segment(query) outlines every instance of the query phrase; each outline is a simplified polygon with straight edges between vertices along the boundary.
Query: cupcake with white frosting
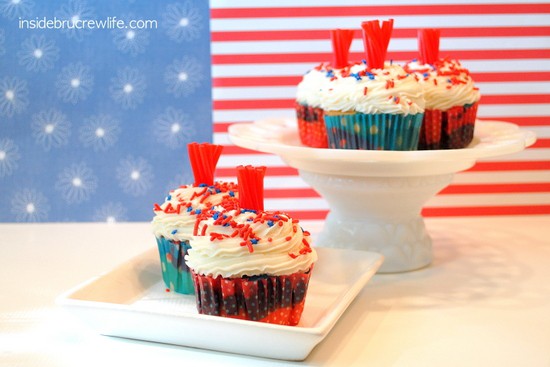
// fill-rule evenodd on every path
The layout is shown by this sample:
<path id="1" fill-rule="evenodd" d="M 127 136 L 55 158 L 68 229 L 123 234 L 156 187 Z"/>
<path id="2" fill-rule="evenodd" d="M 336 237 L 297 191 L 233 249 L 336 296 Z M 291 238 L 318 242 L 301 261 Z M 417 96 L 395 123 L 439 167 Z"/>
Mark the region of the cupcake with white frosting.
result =
<path id="1" fill-rule="evenodd" d="M 151 225 L 158 247 L 163 278 L 166 287 L 174 292 L 193 295 L 194 287 L 189 269 L 185 263 L 184 258 L 190 248 L 189 241 L 192 237 L 195 227 L 197 216 L 206 210 L 225 201 L 237 201 L 237 184 L 229 182 L 213 182 L 213 173 L 222 148 L 223 147 L 206 143 L 201 144 L 191 143 L 189 147 L 189 155 L 195 177 L 195 183 L 181 186 L 168 194 L 163 203 L 154 205 L 154 215 Z"/>
<path id="2" fill-rule="evenodd" d="M 419 61 L 414 59 L 405 66 L 406 71 L 416 75 L 422 87 L 426 104 L 423 125 L 420 137 L 419 149 L 457 149 L 466 147 L 473 139 L 475 122 L 480 94 L 468 69 L 462 66 L 458 60 L 439 57 L 439 40 L 440 32 L 436 29 L 424 29 L 419 31 L 419 45 L 421 57 Z"/>
<path id="3" fill-rule="evenodd" d="M 310 276 L 317 257 L 316 251 L 312 248 L 309 233 L 301 228 L 298 221 L 281 212 L 264 211 L 261 204 L 262 198 L 258 191 L 250 188 L 263 174 L 262 170 L 248 166 L 239 168 L 240 207 L 225 203 L 202 214 L 199 219 L 195 237 L 190 240 L 191 247 L 186 257 L 186 261 L 193 274 L 198 313 L 219 316 L 285 325 L 297 325 L 303 312 Z M 243 183 L 242 174 L 249 176 Z M 248 203 L 246 198 L 253 198 Z"/>
<path id="4" fill-rule="evenodd" d="M 416 150 L 424 111 L 424 99 L 422 89 L 417 78 L 407 72 L 399 65 L 384 61 L 394 21 L 389 20 L 380 27 L 378 20 L 362 23 L 367 54 L 367 61 L 352 65 L 340 71 L 323 91 L 321 105 L 324 111 L 326 128 L 329 141 L 329 148 L 342 149 L 387 150 Z"/>

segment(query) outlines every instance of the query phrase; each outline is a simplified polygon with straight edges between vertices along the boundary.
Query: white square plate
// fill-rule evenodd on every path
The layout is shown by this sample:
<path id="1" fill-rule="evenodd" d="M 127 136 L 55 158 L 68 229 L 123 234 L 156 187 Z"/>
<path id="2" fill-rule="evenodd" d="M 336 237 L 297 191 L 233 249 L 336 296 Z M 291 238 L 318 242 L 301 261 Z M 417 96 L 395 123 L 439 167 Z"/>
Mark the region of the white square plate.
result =
<path id="1" fill-rule="evenodd" d="M 380 254 L 370 252 L 327 248 L 316 248 L 319 259 L 312 273 L 304 310 L 300 323 L 296 326 L 286 326 L 197 314 L 194 296 L 167 292 L 161 278 L 158 250 L 152 249 L 132 259 L 110 272 L 88 281 L 58 298 L 58 303 L 76 314 L 100 334 L 256 356 L 290 360 L 303 360 L 319 342 L 323 340 L 355 297 L 382 264 L 383 259 Z"/>

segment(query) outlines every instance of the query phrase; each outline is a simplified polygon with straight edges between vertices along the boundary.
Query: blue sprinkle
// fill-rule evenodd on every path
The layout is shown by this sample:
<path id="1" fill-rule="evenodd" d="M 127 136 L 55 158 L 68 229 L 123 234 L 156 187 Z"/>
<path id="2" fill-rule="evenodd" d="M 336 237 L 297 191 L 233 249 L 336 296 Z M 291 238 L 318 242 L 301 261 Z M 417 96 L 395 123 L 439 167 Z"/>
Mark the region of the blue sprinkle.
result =
<path id="1" fill-rule="evenodd" d="M 269 227 L 272 227 L 274 224 L 274 222 L 270 220 L 268 220 L 267 223 Z"/>
<path id="2" fill-rule="evenodd" d="M 229 191 L 229 195 L 230 197 L 234 197 L 235 195 L 236 194 L 232 191 Z"/>
<path id="3" fill-rule="evenodd" d="M 362 59 L 362 63 L 366 65 L 367 63 L 366 59 Z"/>
<path id="4" fill-rule="evenodd" d="M 240 213 L 242 214 L 243 213 L 249 212 L 251 213 L 255 213 L 253 214 L 258 213 L 254 210 L 250 209 L 241 209 Z"/>
<path id="5" fill-rule="evenodd" d="M 216 187 L 216 191 L 215 189 L 216 193 L 220 193 L 221 191 L 221 189 L 217 188 Z"/>
<path id="6" fill-rule="evenodd" d="M 190 212 L 194 209 L 190 206 L 188 207 L 187 208 L 187 212 Z"/>
<path id="7" fill-rule="evenodd" d="M 331 78 L 335 76 L 334 75 L 333 70 L 329 70 L 328 72 L 327 70 L 326 76 Z"/>
<path id="8" fill-rule="evenodd" d="M 417 62 L 418 61 L 415 57 L 413 60 L 412 58 L 412 62 Z"/>
<path id="9" fill-rule="evenodd" d="M 363 80 L 362 79 L 359 75 L 358 73 L 351 73 L 350 76 L 353 76 L 355 79 L 359 81 L 359 80 Z"/>
<path id="10" fill-rule="evenodd" d="M 252 218 L 248 218 L 247 220 L 248 222 L 252 222 L 254 220 Z"/>
<path id="11" fill-rule="evenodd" d="M 390 59 L 390 65 L 393 65 L 393 59 Z"/>
<path id="12" fill-rule="evenodd" d="M 256 239 L 250 239 L 250 242 L 255 245 L 256 244 L 258 243 L 258 240 Z"/>
<path id="13" fill-rule="evenodd" d="M 196 213 L 197 215 L 201 213 L 203 211 L 200 209 L 196 209 L 195 211 L 195 215 Z"/>
<path id="14" fill-rule="evenodd" d="M 216 220 L 219 218 L 220 212 L 214 212 L 214 214 L 212 216 L 213 219 Z"/>
<path id="15" fill-rule="evenodd" d="M 173 235 L 177 233 L 178 231 L 179 230 L 175 229 L 170 233 Z"/>
<path id="16" fill-rule="evenodd" d="M 207 187 L 208 185 L 204 183 L 202 183 L 197 186 L 199 187 Z"/>
<path id="17" fill-rule="evenodd" d="M 230 223 L 226 223 L 222 226 L 226 227 L 230 226 Z"/>
<path id="18" fill-rule="evenodd" d="M 166 201 L 172 200 L 171 199 L 171 195 L 169 195 L 166 197 Z"/>
<path id="19" fill-rule="evenodd" d="M 370 80 L 374 80 L 375 79 L 375 75 L 369 72 L 367 72 L 367 76 L 368 76 Z"/>
<path id="20" fill-rule="evenodd" d="M 423 76 L 425 77 L 429 77 L 429 73 L 424 73 Z"/>

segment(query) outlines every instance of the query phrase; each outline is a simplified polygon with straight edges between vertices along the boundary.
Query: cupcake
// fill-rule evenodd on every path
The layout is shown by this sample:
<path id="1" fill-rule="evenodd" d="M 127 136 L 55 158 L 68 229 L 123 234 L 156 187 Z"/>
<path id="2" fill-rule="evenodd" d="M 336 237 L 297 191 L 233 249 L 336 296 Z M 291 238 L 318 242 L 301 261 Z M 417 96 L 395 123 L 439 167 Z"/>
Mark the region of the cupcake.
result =
<path id="1" fill-rule="evenodd" d="M 298 126 L 299 137 L 302 144 L 310 147 L 321 148 L 327 148 L 328 144 L 327 135 L 324 120 L 324 112 L 321 106 L 321 91 L 338 70 L 348 66 L 348 59 L 349 49 L 353 36 L 353 30 L 336 29 L 330 31 L 333 49 L 334 60 L 332 64 L 326 63 L 322 63 L 312 69 L 305 74 L 297 87 L 295 107 Z"/>
<path id="2" fill-rule="evenodd" d="M 309 234 L 299 226 L 299 222 L 280 212 L 263 210 L 262 196 L 259 190 L 250 188 L 260 182 L 266 168 L 241 167 L 238 172 L 240 192 L 239 206 L 225 203 L 213 208 L 207 213 L 203 213 L 198 223 L 197 236 L 193 237 L 186 261 L 193 275 L 198 313 L 204 314 L 284 325 L 298 325 L 304 308 L 310 276 L 317 257 L 315 250 L 311 247 Z"/>
<path id="3" fill-rule="evenodd" d="M 419 140 L 419 149 L 427 150 L 440 149 L 457 149 L 467 147 L 473 139 L 475 121 L 480 97 L 479 89 L 475 85 L 468 69 L 462 66 L 459 61 L 446 58 L 439 58 L 439 30 L 431 29 L 419 30 L 419 45 L 421 57 L 420 61 L 414 60 L 405 66 L 406 71 L 416 74 L 423 88 L 425 101 L 426 101 L 424 119 Z"/>
<path id="4" fill-rule="evenodd" d="M 364 41 L 368 59 L 362 63 L 349 66 L 339 72 L 322 91 L 321 101 L 330 148 L 343 149 L 387 150 L 417 150 L 424 109 L 424 100 L 421 87 L 416 77 L 408 73 L 399 65 L 384 61 L 393 25 L 393 20 L 383 22 L 382 28 L 377 20 L 362 23 Z"/>
<path id="5" fill-rule="evenodd" d="M 197 216 L 203 211 L 228 200 L 236 200 L 237 185 L 233 183 L 219 182 L 213 182 L 213 173 L 222 148 L 223 147 L 206 143 L 202 144 L 192 143 L 188 145 L 189 155 L 195 178 L 195 183 L 181 186 L 168 194 L 163 203 L 154 205 L 154 217 L 152 221 L 152 228 L 157 242 L 161 265 L 161 269 L 164 282 L 167 288 L 178 293 L 193 294 L 194 288 L 191 275 L 185 262 L 184 257 L 189 249 L 189 240 L 192 236 Z"/>

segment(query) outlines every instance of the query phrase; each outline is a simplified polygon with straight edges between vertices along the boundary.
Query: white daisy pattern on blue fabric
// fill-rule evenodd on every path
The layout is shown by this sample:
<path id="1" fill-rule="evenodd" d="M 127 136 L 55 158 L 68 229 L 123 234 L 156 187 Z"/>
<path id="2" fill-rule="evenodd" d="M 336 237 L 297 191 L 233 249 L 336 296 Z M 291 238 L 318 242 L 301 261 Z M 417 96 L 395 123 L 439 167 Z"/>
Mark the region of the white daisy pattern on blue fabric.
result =
<path id="1" fill-rule="evenodd" d="M 49 202 L 46 196 L 41 192 L 35 189 L 29 188 L 24 188 L 14 194 L 11 203 L 11 212 L 14 216 L 14 220 L 18 222 L 38 222 L 47 221 L 50 210 Z"/>
<path id="2" fill-rule="evenodd" d="M 88 200 L 96 190 L 98 185 L 98 180 L 92 169 L 84 162 L 73 164 L 63 170 L 58 176 L 55 185 L 55 189 L 60 192 L 61 195 L 67 204 L 78 204 Z"/>
<path id="3" fill-rule="evenodd" d="M 63 68 L 57 78 L 56 83 L 57 95 L 64 102 L 75 104 L 86 99 L 92 92 L 94 84 L 94 78 L 90 69 L 91 68 L 79 62 L 67 65 Z"/>
<path id="4" fill-rule="evenodd" d="M 91 147 L 95 152 L 106 151 L 116 143 L 121 130 L 119 121 L 115 119 L 111 116 L 106 114 L 100 114 L 84 119 L 84 123 L 79 130 L 79 139 L 82 143 L 84 147 Z"/>
<path id="5" fill-rule="evenodd" d="M 200 35 L 203 27 L 203 19 L 200 12 L 197 7 L 194 6 L 193 2 L 188 0 L 182 3 L 178 3 L 168 4 L 162 16 L 162 20 L 161 24 L 164 26 L 166 33 L 171 40 L 178 42 L 189 41 L 197 39 Z"/>
<path id="6" fill-rule="evenodd" d="M 157 141 L 168 148 L 175 149 L 181 148 L 191 141 L 193 136 L 195 135 L 195 129 L 193 124 L 189 115 L 180 110 L 171 107 L 169 107 L 153 121 L 153 133 Z"/>
<path id="7" fill-rule="evenodd" d="M 123 53 L 135 56 L 144 52 L 149 44 L 149 31 L 145 29 L 133 28 L 121 28 L 112 30 L 113 38 L 113 42 L 118 50 Z M 127 25 L 130 20 L 134 20 L 137 18 L 132 14 L 122 17 Z"/>
<path id="8" fill-rule="evenodd" d="M 19 64 L 25 67 L 26 70 L 40 72 L 54 68 L 54 63 L 59 59 L 59 48 L 56 46 L 54 41 L 46 39 L 46 37 L 42 35 L 33 35 L 22 42 L 21 49 L 17 54 L 19 60 Z"/>
<path id="9" fill-rule="evenodd" d="M 127 210 L 123 204 L 119 202 L 109 202 L 106 204 L 101 206 L 95 210 L 92 220 L 98 222 L 103 222 L 112 223 L 123 222 L 127 221 Z"/>
<path id="10" fill-rule="evenodd" d="M 2 138 L 0 141 L 0 178 L 4 177 L 9 176 L 18 168 L 18 162 L 21 157 L 18 146 L 13 140 L 6 138 Z"/>
<path id="11" fill-rule="evenodd" d="M 167 91 L 177 97 L 186 96 L 191 94 L 202 84 L 205 79 L 204 71 L 200 62 L 196 59 L 192 57 L 186 57 L 174 61 L 165 69 L 164 80 L 167 86 Z"/>
<path id="12" fill-rule="evenodd" d="M 134 109 L 143 102 L 147 85 L 145 80 L 144 73 L 140 72 L 137 68 L 125 67 L 117 72 L 117 76 L 111 79 L 111 84 L 109 89 L 112 98 L 116 103 L 120 104 L 123 109 Z"/>
<path id="13" fill-rule="evenodd" d="M 3 29 L 0 29 L 0 55 L 2 55 L 6 52 L 4 44 L 5 44 L 5 33 Z"/>
<path id="14" fill-rule="evenodd" d="M 11 117 L 24 111 L 29 104 L 28 95 L 29 92 L 26 81 L 20 79 L 16 77 L 5 77 L 0 80 L 0 116 Z"/>
<path id="15" fill-rule="evenodd" d="M 52 148 L 57 148 L 65 145 L 68 143 L 71 132 L 71 123 L 68 121 L 67 116 L 60 111 L 52 108 L 32 115 L 31 126 L 32 135 L 38 145 L 42 146 L 45 151 L 48 151 Z"/>
<path id="16" fill-rule="evenodd" d="M 153 170 L 151 165 L 145 158 L 129 156 L 128 157 L 120 161 L 116 170 L 116 177 L 119 185 L 125 193 L 134 196 L 139 196 L 143 195 L 152 188 L 153 174 Z"/>
<path id="17" fill-rule="evenodd" d="M 190 170 L 181 174 L 177 174 L 173 179 L 168 182 L 165 188 L 165 192 L 169 193 L 170 192 L 175 189 L 176 189 L 181 186 L 184 185 L 192 184 L 194 182 L 194 178 L 193 174 Z"/>
<path id="18" fill-rule="evenodd" d="M 82 26 L 82 21 L 94 19 L 95 16 L 94 9 L 88 6 L 86 2 L 82 0 L 69 0 L 66 4 L 62 5 L 60 9 L 55 12 L 55 17 L 62 21 L 69 21 L 68 26 L 61 28 L 61 31 L 65 33 L 68 38 L 81 42 L 87 34 L 88 35 L 93 31 L 88 27 Z"/>
<path id="19" fill-rule="evenodd" d="M 8 19 L 12 20 L 30 15 L 35 4 L 32 0 L 2 0 L 0 3 L 0 13 L 4 17 Z"/>

